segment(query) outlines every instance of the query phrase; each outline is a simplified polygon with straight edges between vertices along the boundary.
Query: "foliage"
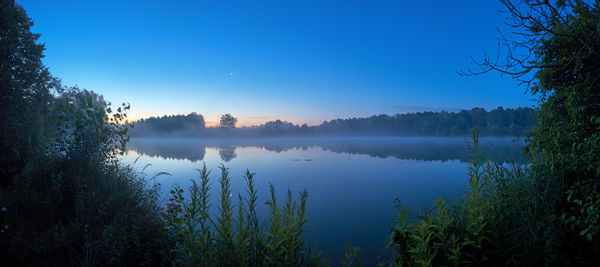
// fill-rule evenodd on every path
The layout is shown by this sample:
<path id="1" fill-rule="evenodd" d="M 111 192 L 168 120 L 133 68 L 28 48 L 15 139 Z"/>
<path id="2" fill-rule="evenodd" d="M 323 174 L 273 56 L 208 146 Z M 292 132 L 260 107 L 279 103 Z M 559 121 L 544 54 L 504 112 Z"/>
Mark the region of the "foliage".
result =
<path id="1" fill-rule="evenodd" d="M 11 229 L 3 234 L 6 240 L 1 249 L 11 256 L 1 259 L 9 263 L 44 264 L 93 265 L 100 263 L 121 265 L 126 264 L 156 265 L 165 262 L 169 239 L 163 231 L 164 223 L 158 214 L 157 189 L 147 185 L 145 179 L 128 167 L 120 164 L 116 158 L 127 140 L 126 126 L 117 123 L 124 115 L 120 108 L 113 114 L 101 97 L 89 92 L 70 89 L 56 98 L 52 107 L 56 131 L 46 137 L 47 142 L 44 149 L 40 149 L 21 172 L 14 176 L 14 181 L 2 190 L 2 205 L 7 208 L 7 224 Z"/>
<path id="2" fill-rule="evenodd" d="M 29 31 L 34 24 L 20 5 L 15 4 L 14 0 L 0 1 L 0 151 L 0 185 L 9 184 L 14 176 L 22 170 L 30 159 L 35 156 L 35 152 L 44 146 L 46 136 L 51 128 L 47 126 L 49 122 L 49 103 L 53 102 L 52 92 L 56 91 L 59 86 L 59 81 L 53 77 L 42 63 L 44 45 L 36 43 L 40 36 Z"/>
<path id="3" fill-rule="evenodd" d="M 476 153 L 470 169 L 470 180 L 463 198 L 449 205 L 439 201 L 431 210 L 413 217 L 404 207 L 400 210 L 397 223 L 393 233 L 393 243 L 397 250 L 396 263 L 408 265 L 524 265 L 529 266 L 552 265 L 598 265 L 600 248 L 598 221 L 600 217 L 600 157 L 600 97 L 598 87 L 600 78 L 600 1 L 593 4 L 583 1 L 562 1 L 531 0 L 527 1 L 504 1 L 509 19 L 508 25 L 514 28 L 517 36 L 513 40 L 503 39 L 507 53 L 506 64 L 486 58 L 481 64 L 482 72 L 497 71 L 511 75 L 527 85 L 529 90 L 539 97 L 539 123 L 531 133 L 525 153 L 529 160 L 526 168 L 515 166 L 509 168 L 480 161 L 481 156 Z M 477 149 L 477 137 L 473 138 Z"/>
<path id="4" fill-rule="evenodd" d="M 103 162 L 107 160 L 115 161 L 118 154 L 122 153 L 129 138 L 127 134 L 128 128 L 123 122 L 127 115 L 125 113 L 131 106 L 124 104 L 113 113 L 109 105 L 104 101 L 103 97 L 92 92 L 75 88 L 69 88 L 60 94 L 56 99 L 53 111 L 56 115 L 56 130 L 55 137 L 49 145 L 52 154 L 65 156 L 64 160 L 85 160 L 99 162 Z"/>
<path id="5" fill-rule="evenodd" d="M 346 244 L 345 249 L 345 253 L 343 263 L 342 261 L 342 266 L 346 267 L 357 266 L 355 267 L 360 267 L 360 248 L 356 247 L 352 247 L 351 248 L 349 244 Z"/>
<path id="6" fill-rule="evenodd" d="M 238 121 L 238 119 L 234 117 L 230 114 L 225 114 L 221 116 L 219 124 L 219 128 L 235 128 Z"/>
<path id="7" fill-rule="evenodd" d="M 506 43 L 517 49 L 530 51 L 527 57 L 509 56 L 508 66 L 495 66 L 488 64 L 492 69 L 498 69 L 523 81 L 531 92 L 539 97 L 540 110 L 538 126 L 532 131 L 527 152 L 531 167 L 530 173 L 543 188 L 538 192 L 543 204 L 534 212 L 541 214 L 537 222 L 540 226 L 536 234 L 546 238 L 535 247 L 548 262 L 573 262 L 580 263 L 598 260 L 597 255 L 600 248 L 600 238 L 594 224 L 597 220 L 599 206 L 597 206 L 600 181 L 600 93 L 598 89 L 600 80 L 600 2 L 578 1 L 505 1 L 508 13 L 522 38 L 518 40 L 507 40 Z"/>
<path id="8" fill-rule="evenodd" d="M 442 136 L 467 136 L 471 129 L 477 129 L 483 134 L 493 136 L 523 136 L 534 126 L 536 110 L 522 107 L 516 109 L 499 107 L 488 112 L 482 108 L 474 108 L 470 110 L 462 110 L 458 113 L 452 112 L 423 112 L 400 114 L 394 116 L 382 115 L 373 116 L 368 118 L 360 118 L 340 119 L 324 122 L 315 130 L 322 133 L 346 134 L 344 133 L 376 135 Z"/>
<path id="9" fill-rule="evenodd" d="M 141 119 L 135 122 L 135 127 L 131 132 L 131 136 L 149 136 L 157 133 L 168 134 L 191 135 L 197 134 L 205 128 L 205 121 L 202 115 L 195 113 L 191 113 L 187 115 L 176 115 L 157 117 L 152 117 L 145 119 Z"/>
<path id="10" fill-rule="evenodd" d="M 0 1 L 0 110 L 0 148 L 3 152 L 0 158 L 0 204 L 4 221 L 0 237 L 1 265 L 57 265 L 160 265 L 166 263 L 170 239 L 163 230 L 164 223 L 158 213 L 156 188 L 146 183 L 142 176 L 117 161 L 116 156 L 122 152 L 127 140 L 127 126 L 123 124 L 128 104 L 113 111 L 100 95 L 76 88 L 63 88 L 59 81 L 51 76 L 42 61 L 44 46 L 36 43 L 40 35 L 29 32 L 33 24 L 20 5 L 11 0 Z"/>
<path id="11" fill-rule="evenodd" d="M 365 118 L 359 118 L 337 119 L 329 121 L 325 121 L 318 126 L 296 125 L 290 122 L 278 120 L 270 121 L 258 126 L 236 128 L 235 131 L 223 131 L 224 126 L 227 130 L 234 127 L 220 125 L 221 128 L 206 128 L 190 131 L 185 131 L 181 128 L 177 128 L 181 132 L 175 132 L 167 129 L 155 128 L 150 131 L 147 125 L 150 120 L 156 124 L 160 121 L 183 120 L 184 116 L 163 118 L 152 118 L 133 123 L 135 127 L 132 133 L 133 136 L 146 136 L 179 135 L 194 137 L 243 136 L 247 137 L 270 136 L 336 135 L 371 136 L 375 135 L 394 136 L 467 136 L 472 128 L 478 129 L 482 134 L 490 136 L 524 136 L 534 127 L 537 110 L 530 108 L 521 107 L 516 109 L 499 107 L 489 111 L 482 108 L 475 108 L 458 112 L 423 112 L 393 115 L 378 115 Z M 227 117 L 226 122 L 234 119 Z"/>
<path id="12" fill-rule="evenodd" d="M 298 200 L 294 200 L 291 190 L 287 191 L 284 203 L 278 201 L 274 187 L 270 185 L 270 199 L 266 202 L 270 215 L 265 222 L 260 222 L 257 215 L 257 200 L 258 196 L 255 186 L 255 174 L 247 170 L 244 177 L 247 185 L 246 196 L 238 195 L 237 204 L 234 204 L 228 169 L 220 165 L 221 176 L 219 180 L 220 190 L 220 200 L 216 217 L 211 217 L 209 204 L 211 196 L 209 181 L 210 172 L 204 164 L 202 169 L 199 169 L 200 179 L 199 183 L 193 180 L 186 197 L 183 189 L 177 186 L 171 191 L 171 198 L 165 209 L 164 217 L 168 224 L 168 231 L 177 238 L 173 254 L 175 264 L 183 266 L 308 266 L 322 265 L 319 255 L 312 253 L 304 238 L 307 213 L 306 206 L 308 195 L 306 190 L 299 193 Z"/>
<path id="13" fill-rule="evenodd" d="M 543 236 L 536 236 L 539 226 L 539 215 L 536 210 L 543 205 L 538 198 L 537 179 L 529 174 L 528 170 L 517 164 L 499 164 L 490 162 L 479 149 L 478 135 L 474 133 L 473 138 L 472 159 L 469 165 L 469 180 L 464 192 L 456 200 L 450 200 L 444 197 L 437 199 L 433 207 L 421 213 L 415 213 L 405 206 L 399 205 L 392 233 L 392 243 L 397 253 L 393 263 L 411 266 L 462 265 L 539 265 L 543 264 L 542 251 L 535 250 L 536 246 L 543 241 Z"/>
<path id="14" fill-rule="evenodd" d="M 597 226 L 599 209 L 600 163 L 600 12 L 598 4 L 594 7 L 582 1 L 557 2 L 555 13 L 542 25 L 553 33 L 551 38 L 540 38 L 540 43 L 536 51 L 538 55 L 533 64 L 540 67 L 535 74 L 535 81 L 530 88 L 532 92 L 540 95 L 540 125 L 533 131 L 529 147 L 532 173 L 547 184 L 548 207 L 551 211 L 546 216 L 544 233 L 549 239 L 545 246 L 546 256 L 555 261 L 567 261 L 586 262 L 593 259 L 598 260 L 598 252 L 600 248 L 600 237 Z M 537 33 L 545 33 L 545 29 L 533 29 Z M 572 242 L 556 242 L 568 239 Z"/>

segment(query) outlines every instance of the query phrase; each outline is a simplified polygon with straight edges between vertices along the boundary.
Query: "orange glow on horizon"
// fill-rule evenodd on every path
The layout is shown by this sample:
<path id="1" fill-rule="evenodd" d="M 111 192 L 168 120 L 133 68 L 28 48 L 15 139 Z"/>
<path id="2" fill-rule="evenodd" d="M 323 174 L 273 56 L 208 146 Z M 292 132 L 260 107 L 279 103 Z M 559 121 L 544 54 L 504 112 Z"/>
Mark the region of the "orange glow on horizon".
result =
<path id="1" fill-rule="evenodd" d="M 278 120 L 277 118 L 269 119 L 246 119 L 238 117 L 237 127 L 243 127 L 258 126 L 266 123 L 266 122 Z M 321 124 L 322 120 L 291 120 L 280 118 L 278 119 L 282 121 L 287 121 L 292 123 L 296 125 L 301 125 L 306 123 L 309 126 L 315 126 Z M 152 115 L 146 116 L 137 116 L 129 114 L 128 122 L 132 123 L 142 119 L 146 119 L 152 117 L 157 117 L 177 115 L 182 115 L 179 113 L 175 114 Z M 217 127 L 219 123 L 220 116 L 212 117 L 208 117 L 203 115 L 205 122 L 206 127 Z"/>

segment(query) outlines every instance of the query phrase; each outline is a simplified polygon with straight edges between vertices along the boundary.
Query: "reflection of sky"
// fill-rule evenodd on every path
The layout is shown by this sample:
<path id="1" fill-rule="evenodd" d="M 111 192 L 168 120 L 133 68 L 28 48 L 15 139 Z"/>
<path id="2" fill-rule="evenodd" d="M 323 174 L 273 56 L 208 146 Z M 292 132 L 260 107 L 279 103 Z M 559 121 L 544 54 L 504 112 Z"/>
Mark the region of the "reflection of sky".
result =
<path id="1" fill-rule="evenodd" d="M 361 257 L 367 265 L 374 263 L 377 256 L 381 254 L 387 238 L 390 215 L 393 210 L 393 201 L 396 197 L 403 203 L 416 207 L 429 202 L 440 194 L 450 195 L 459 193 L 466 180 L 466 164 L 455 160 L 443 161 L 403 160 L 393 158 L 376 158 L 363 154 L 336 153 L 317 147 L 310 147 L 305 150 L 293 148 L 279 153 L 256 147 L 238 147 L 234 150 L 238 156 L 225 164 L 229 168 L 234 194 L 245 192 L 245 185 L 242 176 L 246 168 L 256 173 L 257 188 L 260 195 L 260 212 L 264 215 L 266 209 L 263 204 L 266 200 L 269 181 L 274 184 L 281 198 L 288 187 L 296 192 L 305 188 L 309 191 L 310 235 L 318 249 L 323 251 L 332 262 L 337 262 L 342 256 L 345 243 L 361 247 L 362 252 Z M 217 166 L 223 162 L 220 157 L 218 148 L 209 148 L 206 151 L 203 161 L 194 162 L 183 159 L 166 159 L 159 157 L 141 156 L 136 164 L 139 170 L 146 164 L 153 164 L 145 171 L 150 174 L 162 171 L 169 172 L 173 176 L 161 176 L 156 180 L 163 185 L 162 192 L 167 192 L 173 185 L 178 184 L 185 188 L 190 185 L 190 179 L 197 179 L 197 173 L 194 169 L 199 168 L 203 162 L 212 170 L 211 180 L 214 200 L 218 194 L 217 180 L 220 174 Z M 131 150 L 124 157 L 124 162 L 129 163 L 139 156 L 136 152 Z"/>

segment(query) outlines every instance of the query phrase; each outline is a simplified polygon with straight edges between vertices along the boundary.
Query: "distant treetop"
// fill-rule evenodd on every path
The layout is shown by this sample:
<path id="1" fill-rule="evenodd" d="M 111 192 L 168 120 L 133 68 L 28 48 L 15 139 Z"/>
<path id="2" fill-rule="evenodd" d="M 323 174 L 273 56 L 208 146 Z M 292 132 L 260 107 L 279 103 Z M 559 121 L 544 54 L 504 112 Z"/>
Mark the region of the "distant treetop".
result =
<path id="1" fill-rule="evenodd" d="M 221 116 L 220 122 L 219 125 L 220 128 L 235 128 L 238 121 L 238 119 L 234 117 L 230 114 L 229 113 Z"/>

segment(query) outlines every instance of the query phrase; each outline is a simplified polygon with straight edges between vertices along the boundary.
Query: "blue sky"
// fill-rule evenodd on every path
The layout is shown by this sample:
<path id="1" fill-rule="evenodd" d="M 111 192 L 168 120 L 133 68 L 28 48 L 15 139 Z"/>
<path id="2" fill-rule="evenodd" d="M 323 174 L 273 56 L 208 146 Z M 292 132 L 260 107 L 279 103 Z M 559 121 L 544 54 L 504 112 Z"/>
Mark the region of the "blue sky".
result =
<path id="1" fill-rule="evenodd" d="M 54 75 L 62 79 L 64 84 L 94 90 L 113 103 L 128 102 L 133 106 L 129 117 L 136 118 L 168 114 L 196 112 L 204 115 L 208 124 L 214 124 L 222 113 L 230 113 L 237 117 L 242 125 L 256 124 L 275 119 L 279 119 L 312 125 L 330 119 L 410 112 L 468 109 L 478 106 L 483 108 L 533 106 L 533 97 L 509 77 L 494 73 L 476 77 L 460 77 L 456 71 L 475 68 L 470 57 L 481 58 L 484 53 L 495 54 L 497 50 L 497 27 L 501 27 L 505 17 L 496 11 L 502 7 L 497 0 L 433 1 L 99 1 L 67 1 L 17 0 L 26 10 L 35 23 L 33 31 L 42 34 L 41 41 L 46 43 L 45 63 Z"/>

